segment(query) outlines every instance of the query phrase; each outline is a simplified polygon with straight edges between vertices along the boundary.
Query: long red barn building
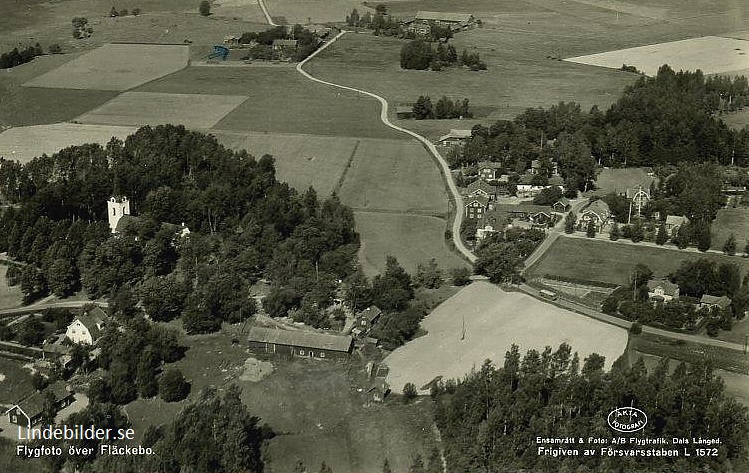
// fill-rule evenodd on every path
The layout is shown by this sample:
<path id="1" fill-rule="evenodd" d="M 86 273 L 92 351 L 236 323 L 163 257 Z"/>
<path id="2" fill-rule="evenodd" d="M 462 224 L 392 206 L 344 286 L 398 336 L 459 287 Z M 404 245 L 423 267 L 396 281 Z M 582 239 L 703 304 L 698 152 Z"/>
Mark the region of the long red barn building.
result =
<path id="1" fill-rule="evenodd" d="M 295 356 L 318 359 L 341 358 L 348 356 L 353 351 L 353 337 L 302 331 L 283 330 L 260 327 L 252 327 L 248 336 L 248 344 L 251 349 L 259 352 L 283 354 L 290 354 Z"/>

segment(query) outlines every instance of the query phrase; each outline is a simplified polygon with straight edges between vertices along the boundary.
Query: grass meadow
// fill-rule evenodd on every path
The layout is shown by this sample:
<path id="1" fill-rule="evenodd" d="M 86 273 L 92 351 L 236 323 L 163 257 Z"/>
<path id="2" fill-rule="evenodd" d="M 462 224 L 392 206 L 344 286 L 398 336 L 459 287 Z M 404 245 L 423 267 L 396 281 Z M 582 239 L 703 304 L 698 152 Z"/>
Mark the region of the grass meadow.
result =
<path id="1" fill-rule="evenodd" d="M 722 250 L 724 244 L 732 233 L 736 239 L 737 245 L 737 251 L 743 252 L 746 245 L 749 240 L 749 208 L 743 207 L 737 207 L 735 208 L 725 208 L 718 211 L 716 219 L 711 224 L 712 249 Z"/>
<path id="2" fill-rule="evenodd" d="M 0 265 L 0 309 L 14 308 L 21 305 L 23 295 L 19 285 L 11 287 L 7 284 L 6 274 L 8 266 Z"/>
<path id="3" fill-rule="evenodd" d="M 591 193 L 594 195 L 605 195 L 611 193 L 622 193 L 629 189 L 635 188 L 638 186 L 642 186 L 644 190 L 649 191 L 650 183 L 655 179 L 647 175 L 648 170 L 644 168 L 623 168 L 619 169 L 605 168 L 596 176 L 596 189 Z"/>
<path id="4" fill-rule="evenodd" d="M 275 160 L 276 174 L 279 180 L 285 181 L 301 192 L 312 186 L 320 196 L 325 196 L 336 190 L 361 140 L 350 137 L 337 137 L 293 134 L 247 133 L 215 132 L 214 135 L 226 146 L 235 150 L 244 149 L 257 158 L 265 154 L 271 154 Z"/>
<path id="5" fill-rule="evenodd" d="M 0 384 L 0 404 L 12 404 L 25 397 L 33 393 L 34 389 L 31 383 L 31 376 L 30 371 L 21 366 L 26 362 L 0 357 L 0 374 L 4 375 Z"/>
<path id="6" fill-rule="evenodd" d="M 264 456 L 268 473 L 291 472 L 297 460 L 302 460 L 311 471 L 316 471 L 323 460 L 335 471 L 343 473 L 377 473 L 386 457 L 395 471 L 406 471 L 415 452 L 426 455 L 435 442 L 431 426 L 431 405 L 428 401 L 404 406 L 396 397 L 381 405 L 365 407 L 365 396 L 357 389 L 364 386 L 364 366 L 353 358 L 347 363 L 271 358 L 274 372 L 258 382 L 239 380 L 246 359 L 251 356 L 242 343 L 233 345 L 226 334 L 187 337 L 188 350 L 185 358 L 172 365 L 181 369 L 192 385 L 191 398 L 195 397 L 204 389 L 211 386 L 221 391 L 232 382 L 242 387 L 242 399 L 252 413 L 271 426 L 278 435 L 271 441 Z M 137 434 L 141 436 L 147 426 L 168 423 L 187 402 L 166 403 L 157 398 L 134 401 L 125 408 Z"/>
<path id="7" fill-rule="evenodd" d="M 604 282 L 623 285 L 628 284 L 635 266 L 639 263 L 647 265 L 653 272 L 655 278 L 664 277 L 678 269 L 683 261 L 706 258 L 720 262 L 738 263 L 745 274 L 749 267 L 749 260 L 745 258 L 725 256 L 721 254 L 688 252 L 669 249 L 582 239 L 561 237 L 557 239 L 552 246 L 536 265 L 529 269 L 528 275 L 542 276 L 549 275 Z"/>
<path id="8" fill-rule="evenodd" d="M 342 186 L 340 196 L 343 202 L 357 210 L 378 210 L 427 213 L 442 216 L 447 212 L 448 197 L 438 168 L 421 144 L 413 140 L 376 140 L 366 139 L 361 141 Z"/>
<path id="9" fill-rule="evenodd" d="M 444 238 L 444 233 L 448 226 L 444 219 L 435 217 L 408 214 L 373 212 L 355 212 L 356 229 L 361 236 L 361 247 L 359 253 L 359 259 L 365 272 L 369 276 L 383 272 L 385 268 L 385 260 L 388 255 L 395 256 L 403 268 L 413 275 L 418 264 L 428 262 L 432 257 L 443 270 L 469 265 L 449 248 Z"/>
<path id="10" fill-rule="evenodd" d="M 285 67 L 191 67 L 149 83 L 135 90 L 142 92 L 178 93 L 187 94 L 241 95 L 248 96 L 248 100 L 227 115 L 215 125 L 215 129 L 245 132 L 296 133 L 377 138 L 405 138 L 403 134 L 386 127 L 379 120 L 379 103 L 375 100 L 353 92 L 341 91 L 319 84 L 314 84 L 301 76 L 293 69 Z"/>

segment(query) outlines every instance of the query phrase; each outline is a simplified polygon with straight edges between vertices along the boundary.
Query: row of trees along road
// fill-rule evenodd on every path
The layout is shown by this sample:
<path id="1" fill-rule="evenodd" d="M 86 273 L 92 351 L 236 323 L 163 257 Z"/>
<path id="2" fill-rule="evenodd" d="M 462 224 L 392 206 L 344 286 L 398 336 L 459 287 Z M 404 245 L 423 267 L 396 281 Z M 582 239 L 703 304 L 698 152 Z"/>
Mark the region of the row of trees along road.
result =
<path id="1" fill-rule="evenodd" d="M 113 138 L 104 148 L 92 144 L 67 148 L 51 156 L 41 156 L 24 165 L 0 159 L 0 191 L 5 199 L 17 205 L 6 209 L 0 217 L 0 251 L 7 251 L 12 258 L 29 264 L 24 270 L 33 274 L 36 285 L 27 285 L 37 298 L 46 292 L 46 286 L 54 285 L 65 296 L 80 286 L 92 298 L 109 297 L 123 314 L 134 314 L 138 301 L 155 320 L 169 320 L 180 316 L 188 333 L 217 331 L 222 321 L 237 322 L 256 312 L 247 288 L 258 278 L 267 277 L 277 286 L 291 285 L 301 293 L 316 293 L 317 308 L 327 307 L 334 297 L 335 281 L 354 273 L 359 240 L 354 228 L 353 213 L 333 195 L 321 203 L 311 188 L 302 194 L 276 180 L 272 156 L 256 159 L 244 151 L 235 152 L 222 147 L 213 137 L 190 131 L 181 126 L 143 127 L 123 142 Z M 132 214 L 139 216 L 114 237 L 108 232 L 106 201 L 113 195 L 129 196 Z M 184 222 L 193 233 L 177 238 L 175 228 Z"/>
<path id="2" fill-rule="evenodd" d="M 710 77 L 706 79 L 701 72 L 675 72 L 664 64 L 654 78 L 641 77 L 604 113 L 594 106 L 587 112 L 583 112 L 578 104 L 562 102 L 547 109 L 529 109 L 511 121 L 499 121 L 490 127 L 476 126 L 471 139 L 452 163 L 455 167 L 475 164 L 485 160 L 501 162 L 509 169 L 526 169 L 531 160 L 547 157 L 558 162 L 560 172 L 567 188 L 583 190 L 592 186 L 596 161 L 606 166 L 650 166 L 673 165 L 683 162 L 697 163 L 708 162 L 749 166 L 749 129 L 731 130 L 720 118 L 720 113 L 737 108 L 735 103 L 745 103 L 749 95 L 749 84 L 745 78 Z"/>
<path id="3" fill-rule="evenodd" d="M 570 472 L 635 472 L 744 471 L 746 467 L 748 418 L 747 409 L 726 395 L 722 381 L 714 375 L 710 366 L 698 361 L 689 366 L 681 362 L 672 372 L 669 367 L 670 360 L 664 359 L 649 373 L 642 358 L 630 366 L 624 356 L 614 362 L 609 372 L 604 371 L 604 357 L 593 353 L 581 361 L 569 345 L 563 344 L 555 352 L 549 347 L 542 351 L 528 350 L 524 356 L 515 345 L 507 352 L 502 367 L 495 367 L 488 361 L 461 380 L 437 383 L 431 390 L 435 403 L 435 418 L 443 438 L 448 471 L 494 472 L 499 471 Z M 643 431 L 635 435 L 640 438 L 721 438 L 716 457 L 627 457 L 598 455 L 599 445 L 548 445 L 553 448 L 595 449 L 596 455 L 563 456 L 538 455 L 536 438 L 612 438 L 612 432 L 605 423 L 611 409 L 632 405 L 647 413 L 648 421 Z M 634 448 L 633 444 L 604 446 L 624 450 Z M 679 448 L 666 444 L 663 448 Z"/>

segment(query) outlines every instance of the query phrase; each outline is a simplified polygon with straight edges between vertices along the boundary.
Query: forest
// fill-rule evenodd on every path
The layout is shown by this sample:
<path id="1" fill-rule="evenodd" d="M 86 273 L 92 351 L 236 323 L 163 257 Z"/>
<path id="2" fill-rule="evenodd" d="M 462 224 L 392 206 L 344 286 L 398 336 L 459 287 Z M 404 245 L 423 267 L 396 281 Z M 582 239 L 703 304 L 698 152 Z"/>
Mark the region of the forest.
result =
<path id="1" fill-rule="evenodd" d="M 523 356 L 515 345 L 506 353 L 503 366 L 497 368 L 488 361 L 461 380 L 441 382 L 432 386 L 431 395 L 435 402 L 435 417 L 443 438 L 448 471 L 492 472 L 513 471 L 565 473 L 578 472 L 635 472 L 740 471 L 746 464 L 747 442 L 745 433 L 749 425 L 747 409 L 725 394 L 722 381 L 715 376 L 710 366 L 698 363 L 670 368 L 668 359 L 664 359 L 649 372 L 641 358 L 630 366 L 624 356 L 614 362 L 610 371 L 604 372 L 604 358 L 594 353 L 581 360 L 568 344 L 563 344 L 554 352 L 549 346 L 541 352 L 531 349 Z M 588 437 L 610 438 L 620 436 L 608 427 L 606 420 L 610 411 L 622 406 L 639 408 L 649 416 L 644 430 L 626 437 L 669 439 L 676 437 L 720 439 L 717 457 L 628 457 L 587 456 L 555 457 L 539 455 L 535 438 Z M 591 448 L 580 444 L 564 448 Z M 615 448 L 633 448 L 631 443 Z"/>
<path id="2" fill-rule="evenodd" d="M 730 78 L 718 76 L 705 78 L 701 72 L 675 72 L 665 64 L 654 78 L 642 76 L 604 113 L 595 106 L 585 113 L 578 104 L 562 102 L 547 109 L 528 109 L 512 121 L 499 121 L 489 127 L 475 126 L 470 140 L 461 151 L 451 158 L 452 167 L 470 166 L 482 161 L 502 162 L 509 171 L 524 172 L 534 159 L 556 160 L 567 189 L 586 190 L 593 185 L 595 164 L 614 167 L 675 165 L 682 162 L 697 163 L 707 162 L 749 166 L 749 130 L 732 131 L 719 119 L 722 113 L 743 107 L 749 99 L 749 83 L 745 77 Z"/>
<path id="3" fill-rule="evenodd" d="M 182 126 L 143 127 L 123 142 L 113 138 L 105 147 L 92 144 L 67 148 L 51 156 L 41 156 L 24 165 L 0 159 L 0 193 L 11 204 L 0 217 L 0 251 L 25 264 L 18 277 L 27 302 L 51 292 L 64 297 L 82 288 L 90 298 L 108 297 L 118 315 L 131 313 L 140 302 L 152 319 L 166 321 L 180 316 L 188 333 L 215 332 L 223 321 L 235 323 L 253 314 L 256 308 L 247 288 L 257 279 L 267 277 L 274 286 L 293 286 L 296 291 L 315 294 L 315 311 L 327 307 L 334 297 L 335 281 L 355 272 L 358 241 L 352 212 L 333 195 L 321 202 L 312 188 L 301 194 L 276 180 L 273 158 L 267 155 L 257 159 L 243 151 L 235 152 L 222 147 L 213 136 L 188 131 Z M 112 196 L 128 196 L 133 216 L 116 236 L 111 234 L 106 219 L 108 199 Z M 176 232 L 184 224 L 192 231 L 183 237 Z"/>

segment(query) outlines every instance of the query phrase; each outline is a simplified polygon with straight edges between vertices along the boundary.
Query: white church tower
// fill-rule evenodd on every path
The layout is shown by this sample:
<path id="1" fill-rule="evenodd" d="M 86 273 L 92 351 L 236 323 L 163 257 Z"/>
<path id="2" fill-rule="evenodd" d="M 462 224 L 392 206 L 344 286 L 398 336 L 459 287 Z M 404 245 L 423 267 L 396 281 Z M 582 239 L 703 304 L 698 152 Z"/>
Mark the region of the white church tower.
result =
<path id="1" fill-rule="evenodd" d="M 108 219 L 111 232 L 116 234 L 116 228 L 119 221 L 124 215 L 130 215 L 130 209 L 128 197 L 111 197 L 107 203 L 108 209 Z"/>

